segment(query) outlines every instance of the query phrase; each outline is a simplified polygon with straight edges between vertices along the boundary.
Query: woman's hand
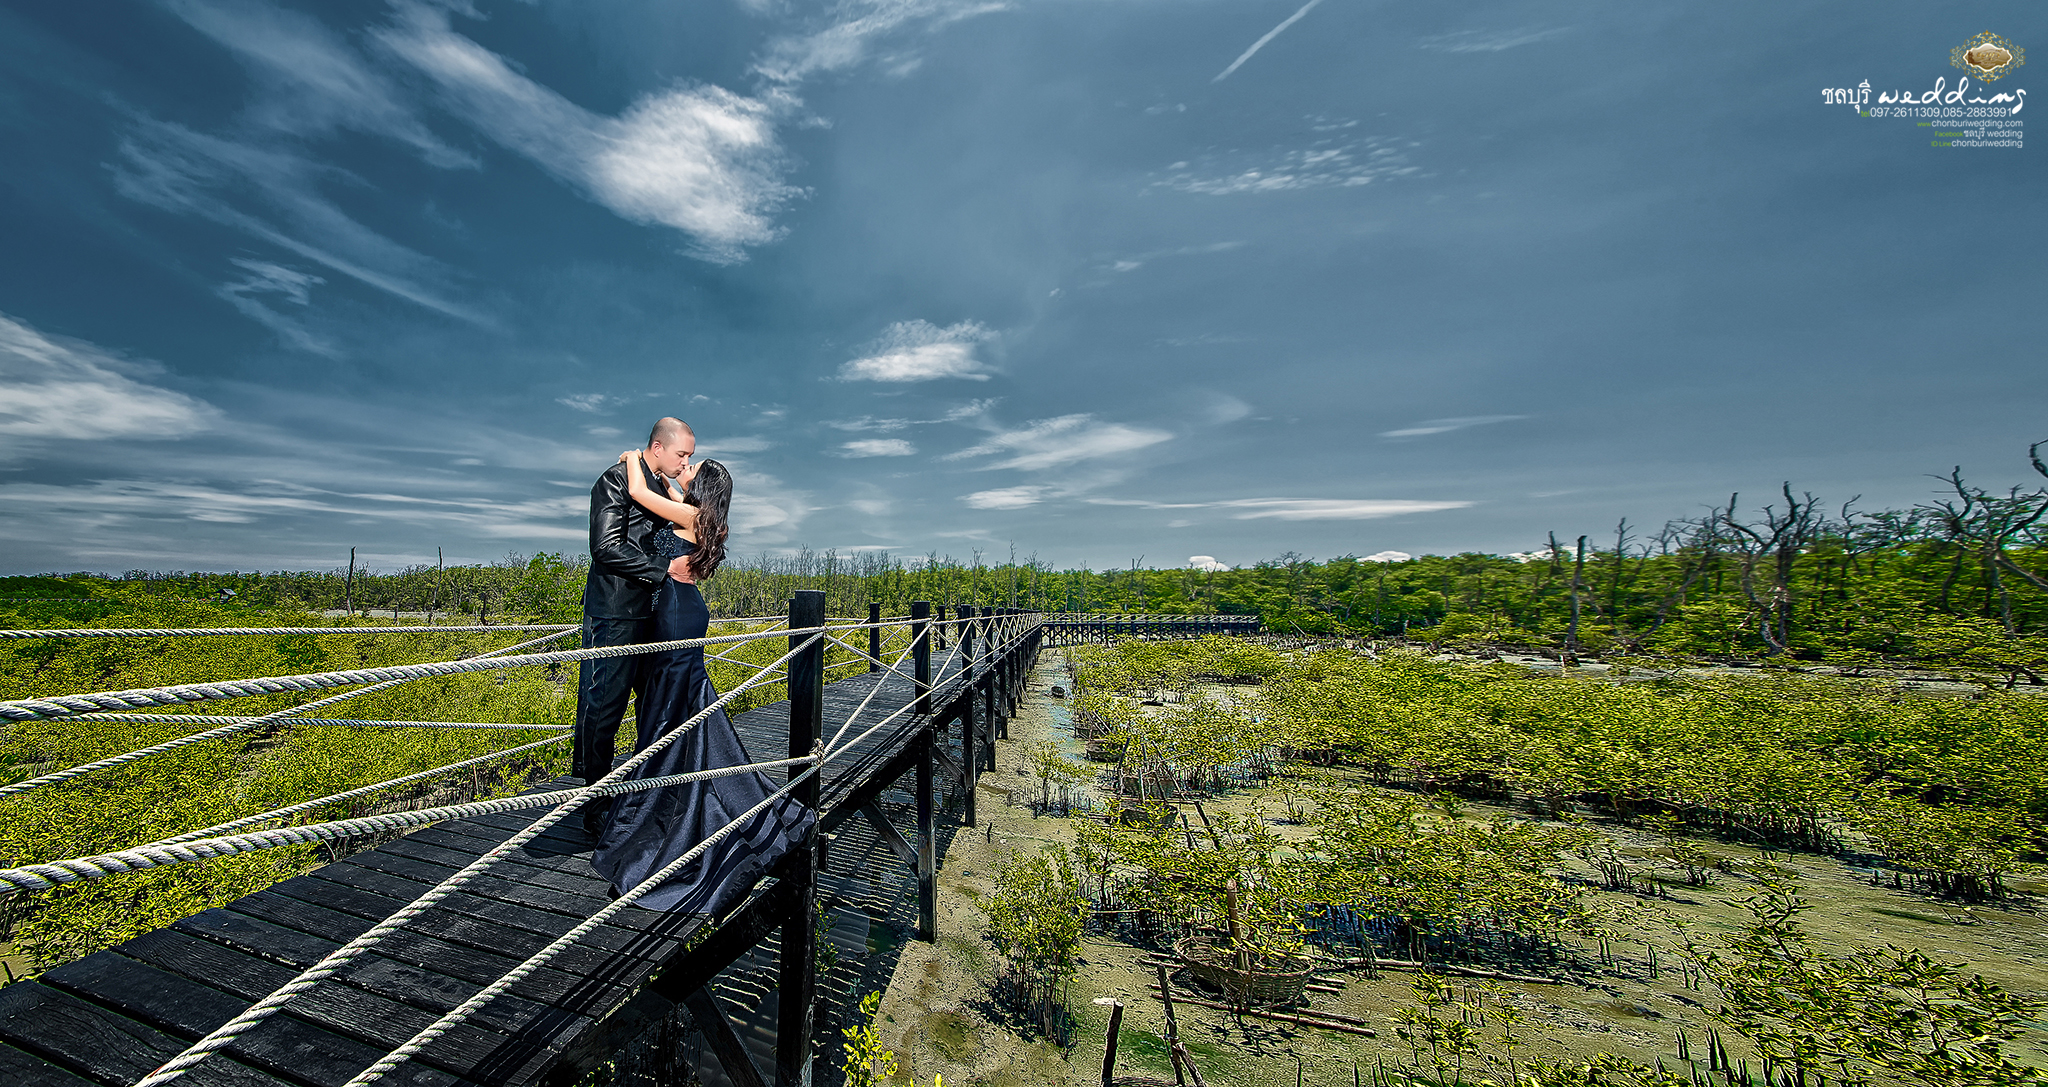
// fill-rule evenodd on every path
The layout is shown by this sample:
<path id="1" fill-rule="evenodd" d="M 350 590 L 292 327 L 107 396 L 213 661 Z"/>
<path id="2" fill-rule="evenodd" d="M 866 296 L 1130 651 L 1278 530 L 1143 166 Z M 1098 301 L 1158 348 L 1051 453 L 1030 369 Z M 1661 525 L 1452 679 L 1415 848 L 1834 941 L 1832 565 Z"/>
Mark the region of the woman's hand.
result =
<path id="1" fill-rule="evenodd" d="M 630 449 L 621 453 L 618 459 L 619 463 L 628 463 L 639 460 L 641 453 L 638 449 Z"/>

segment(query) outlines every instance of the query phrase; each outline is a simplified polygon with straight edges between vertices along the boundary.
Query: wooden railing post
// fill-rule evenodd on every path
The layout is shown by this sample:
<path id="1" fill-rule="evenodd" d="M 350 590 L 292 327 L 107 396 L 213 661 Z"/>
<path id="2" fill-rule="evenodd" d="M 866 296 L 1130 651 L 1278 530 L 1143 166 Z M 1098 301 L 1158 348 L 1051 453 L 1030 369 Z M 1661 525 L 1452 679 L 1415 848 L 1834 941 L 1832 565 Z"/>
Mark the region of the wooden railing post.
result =
<path id="1" fill-rule="evenodd" d="M 868 607 L 868 641 L 871 673 L 878 673 L 883 669 L 882 653 L 881 606 L 879 602 L 871 602 Z"/>
<path id="2" fill-rule="evenodd" d="M 974 826 L 977 818 L 976 785 L 982 766 L 981 747 L 975 717 L 973 691 L 969 686 L 961 703 L 960 732 L 962 744 L 962 764 L 965 777 L 962 825 Z M 959 605 L 958 609 L 961 674 L 971 683 L 974 666 L 973 606 Z"/>
<path id="3" fill-rule="evenodd" d="M 798 850 L 785 878 L 798 882 L 781 930 L 778 1022 L 775 1055 L 777 1087 L 810 1087 L 813 1081 L 812 1033 L 814 1024 L 816 980 L 814 922 L 817 883 L 814 822 L 812 837 Z M 789 716 L 788 751 L 791 759 L 814 755 L 822 739 L 825 646 L 822 640 L 792 656 L 788 666 Z M 789 610 L 790 646 L 793 650 L 815 634 L 797 632 L 825 624 L 825 593 L 802 589 L 794 594 Z M 816 811 L 820 795 L 820 779 L 814 774 L 793 790 L 790 798 Z M 794 765 L 787 771 L 792 780 L 809 768 Z"/>
<path id="4" fill-rule="evenodd" d="M 943 604 L 936 605 L 933 617 L 934 647 L 941 650 L 946 648 L 949 642 L 946 624 L 948 607 Z"/>
<path id="5" fill-rule="evenodd" d="M 917 859 L 918 909 L 917 936 L 928 942 L 936 942 L 936 836 L 934 794 L 934 732 L 927 721 L 917 734 L 918 756 L 915 761 L 916 781 L 916 797 L 919 837 Z"/>
<path id="6" fill-rule="evenodd" d="M 914 714 L 925 715 L 931 712 L 929 693 L 931 686 L 931 604 L 926 601 L 913 601 L 911 606 L 913 661 L 913 673 L 915 689 L 915 701 Z"/>
<path id="7" fill-rule="evenodd" d="M 999 660 L 1000 635 L 993 607 L 982 607 L 979 612 L 981 618 L 983 675 L 980 681 L 980 695 L 983 705 L 983 722 L 991 738 L 991 747 L 996 736 L 1007 737 L 998 718 L 995 693 Z"/>

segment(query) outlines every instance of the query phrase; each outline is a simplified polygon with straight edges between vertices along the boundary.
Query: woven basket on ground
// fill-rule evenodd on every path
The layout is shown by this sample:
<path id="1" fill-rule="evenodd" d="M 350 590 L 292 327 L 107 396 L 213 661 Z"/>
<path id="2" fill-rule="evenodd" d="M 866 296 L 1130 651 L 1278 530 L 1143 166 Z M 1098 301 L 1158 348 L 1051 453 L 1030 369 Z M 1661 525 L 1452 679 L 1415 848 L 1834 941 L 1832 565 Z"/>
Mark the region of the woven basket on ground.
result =
<path id="1" fill-rule="evenodd" d="M 1313 965 L 1307 958 L 1295 957 L 1277 961 L 1254 955 L 1251 970 L 1239 970 L 1235 954 L 1210 937 L 1194 936 L 1180 939 L 1174 945 L 1175 952 L 1196 978 L 1222 991 L 1230 1002 L 1242 1008 L 1285 1006 L 1301 1002 Z"/>

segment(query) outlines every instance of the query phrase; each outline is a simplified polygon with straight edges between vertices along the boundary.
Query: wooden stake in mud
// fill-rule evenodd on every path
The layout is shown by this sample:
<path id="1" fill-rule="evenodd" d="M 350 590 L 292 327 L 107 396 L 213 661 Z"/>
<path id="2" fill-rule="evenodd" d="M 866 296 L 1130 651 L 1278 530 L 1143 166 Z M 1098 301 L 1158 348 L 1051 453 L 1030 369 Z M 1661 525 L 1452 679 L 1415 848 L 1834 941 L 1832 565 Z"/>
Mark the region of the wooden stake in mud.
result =
<path id="1" fill-rule="evenodd" d="M 1112 998 L 1097 998 L 1092 1002 L 1098 1005 L 1106 1005 L 1111 1008 L 1110 1017 L 1101 1074 L 1102 1087 L 1113 1087 L 1115 1060 L 1118 1046 L 1121 1021 L 1124 1009 L 1123 1001 Z"/>
<path id="2" fill-rule="evenodd" d="M 1187 1079 L 1184 1070 L 1185 1052 L 1179 1037 L 1173 997 L 1168 971 L 1164 964 L 1156 965 L 1166 1021 L 1166 1039 L 1176 1083 L 1186 1085 Z M 1192 1070 L 1192 1062 L 1186 1062 L 1188 1070 Z"/>

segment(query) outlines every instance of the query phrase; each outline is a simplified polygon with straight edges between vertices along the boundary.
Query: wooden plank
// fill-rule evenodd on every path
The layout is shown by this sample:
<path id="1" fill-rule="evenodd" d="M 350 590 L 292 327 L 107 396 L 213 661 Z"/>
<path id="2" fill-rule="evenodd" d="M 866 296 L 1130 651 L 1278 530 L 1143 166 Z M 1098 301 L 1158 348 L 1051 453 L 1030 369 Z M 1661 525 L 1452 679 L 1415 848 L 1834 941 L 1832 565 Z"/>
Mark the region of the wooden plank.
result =
<path id="1" fill-rule="evenodd" d="M 106 950 L 48 972 L 39 981 L 169 1033 L 193 1042 L 245 1010 L 249 1003 L 229 993 Z M 387 1052 L 389 1048 L 338 1035 L 291 1015 L 272 1015 L 229 1044 L 225 1053 L 287 1081 L 313 1087 L 340 1087 Z M 463 1082 L 460 1077 L 423 1063 L 394 1069 L 385 1080 L 417 1087 L 455 1087 Z"/>
<path id="2" fill-rule="evenodd" d="M 559 1016 L 550 1024 L 545 1017 L 552 1009 L 522 1001 L 535 1014 L 529 1021 L 495 1029 L 476 1016 L 454 1026 L 414 1059 L 464 1076 L 484 1067 L 516 1070 L 521 1077 L 538 1072 L 588 1021 Z M 160 931 L 123 945 L 119 953 L 161 969 L 222 989 L 248 1004 L 261 999 L 295 977 L 294 970 L 179 933 Z M 433 1023 L 448 1007 L 424 1009 L 344 983 L 329 981 L 298 996 L 283 1013 L 390 1051 Z"/>
<path id="3" fill-rule="evenodd" d="M 189 1042 L 35 981 L 21 981 L 0 989 L 0 1039 L 101 1084 L 131 1084 L 185 1050 Z M 217 1055 L 189 1070 L 180 1082 L 195 1087 L 281 1087 L 289 1082 L 228 1057 Z"/>
<path id="4" fill-rule="evenodd" d="M 582 920 L 583 916 L 547 912 L 503 901 L 464 894 L 458 891 L 407 925 L 410 930 L 441 937 L 457 943 L 471 944 L 477 924 L 501 926 L 553 940 Z M 367 883 L 372 876 L 383 877 L 374 887 L 317 880 L 291 889 L 279 886 L 271 892 L 378 922 L 412 902 L 431 887 L 364 869 L 358 878 Z M 578 942 L 582 945 L 653 962 L 665 961 L 687 939 L 687 919 L 679 916 L 674 930 L 660 934 L 602 924 Z"/>
<path id="5" fill-rule="evenodd" d="M 59 1066 L 11 1045 L 0 1043 L 0 1082 L 16 1087 L 94 1087 L 93 1081 L 81 1077 Z"/>

